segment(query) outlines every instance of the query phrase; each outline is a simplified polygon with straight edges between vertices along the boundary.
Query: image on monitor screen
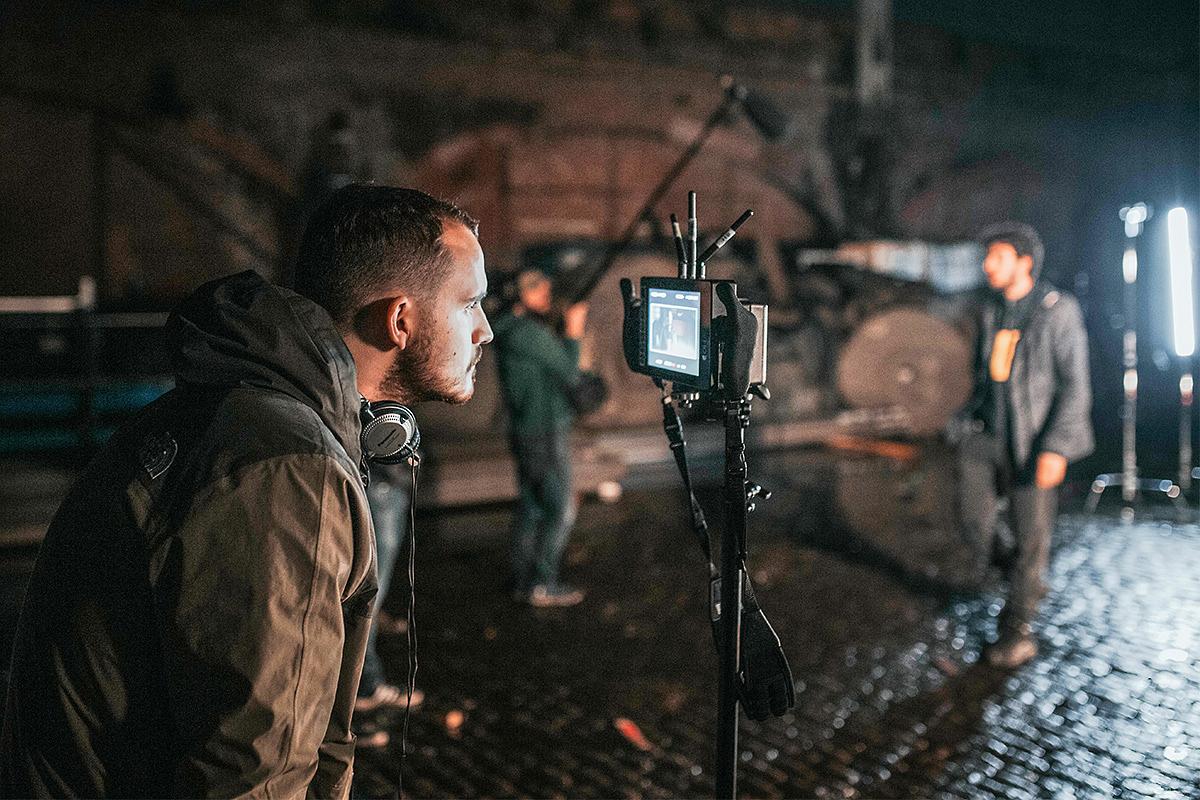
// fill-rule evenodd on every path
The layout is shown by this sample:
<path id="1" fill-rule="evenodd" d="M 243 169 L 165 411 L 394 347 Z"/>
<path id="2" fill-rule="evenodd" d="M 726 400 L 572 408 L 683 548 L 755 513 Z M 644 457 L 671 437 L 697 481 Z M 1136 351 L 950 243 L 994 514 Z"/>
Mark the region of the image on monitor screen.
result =
<path id="1" fill-rule="evenodd" d="M 647 355 L 647 365 L 693 376 L 699 375 L 700 317 L 700 292 L 694 291 L 651 289 L 649 293 Z"/>

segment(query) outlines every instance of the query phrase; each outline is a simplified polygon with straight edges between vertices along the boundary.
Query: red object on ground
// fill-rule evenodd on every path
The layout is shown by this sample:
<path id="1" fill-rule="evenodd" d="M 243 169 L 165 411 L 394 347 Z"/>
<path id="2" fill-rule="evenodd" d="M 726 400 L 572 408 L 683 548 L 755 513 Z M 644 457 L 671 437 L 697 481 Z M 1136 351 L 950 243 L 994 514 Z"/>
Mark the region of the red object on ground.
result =
<path id="1" fill-rule="evenodd" d="M 614 725 L 624 738 L 640 750 L 647 751 L 652 749 L 652 745 L 646 738 L 636 723 L 626 718 L 615 718 Z"/>

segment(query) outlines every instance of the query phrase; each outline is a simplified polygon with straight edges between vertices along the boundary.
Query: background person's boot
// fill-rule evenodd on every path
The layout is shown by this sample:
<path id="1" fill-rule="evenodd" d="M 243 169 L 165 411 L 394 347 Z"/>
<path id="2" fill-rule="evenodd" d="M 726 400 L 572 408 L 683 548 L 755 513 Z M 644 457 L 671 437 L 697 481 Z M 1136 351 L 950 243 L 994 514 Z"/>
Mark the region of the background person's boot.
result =
<path id="1" fill-rule="evenodd" d="M 528 595 L 527 602 L 532 606 L 540 608 L 570 607 L 578 604 L 584 599 L 584 592 L 564 584 L 546 584 L 534 586 Z"/>
<path id="2" fill-rule="evenodd" d="M 986 647 L 983 654 L 986 661 L 990 666 L 1001 669 L 1014 669 L 1032 660 L 1038 653 L 1037 645 L 1032 635 L 1030 625 L 1026 623 L 1019 624 L 1001 624 L 1000 635 L 996 642 Z"/>

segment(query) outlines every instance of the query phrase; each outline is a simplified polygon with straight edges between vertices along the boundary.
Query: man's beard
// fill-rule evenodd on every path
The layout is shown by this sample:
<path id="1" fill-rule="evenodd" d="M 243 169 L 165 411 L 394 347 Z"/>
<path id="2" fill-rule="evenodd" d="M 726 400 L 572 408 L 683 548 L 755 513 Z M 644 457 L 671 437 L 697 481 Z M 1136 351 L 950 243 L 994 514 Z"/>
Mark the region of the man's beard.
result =
<path id="1" fill-rule="evenodd" d="M 436 400 L 452 404 L 462 404 L 468 401 L 473 393 L 473 389 L 463 390 L 456 379 L 439 373 L 435 355 L 428 336 L 417 336 L 404 350 L 399 350 L 381 385 L 382 394 L 389 399 L 394 398 L 399 402 L 409 403 Z"/>

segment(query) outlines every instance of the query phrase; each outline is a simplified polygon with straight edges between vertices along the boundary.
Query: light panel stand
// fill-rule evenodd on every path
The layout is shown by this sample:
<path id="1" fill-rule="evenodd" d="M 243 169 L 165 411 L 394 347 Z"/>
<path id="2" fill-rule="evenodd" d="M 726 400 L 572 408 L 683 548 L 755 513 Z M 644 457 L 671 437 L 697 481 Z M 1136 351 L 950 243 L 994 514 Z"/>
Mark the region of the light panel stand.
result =
<path id="1" fill-rule="evenodd" d="M 1147 492 L 1163 494 L 1178 505 L 1185 505 L 1180 486 L 1170 479 L 1148 479 L 1139 477 L 1137 462 L 1136 437 L 1138 378 L 1137 333 L 1137 303 L 1138 241 L 1144 225 L 1151 215 L 1151 209 L 1142 202 L 1121 209 L 1120 217 L 1124 224 L 1126 244 L 1122 262 L 1124 285 L 1123 387 L 1122 418 L 1122 472 L 1098 474 L 1092 481 L 1086 506 L 1089 512 L 1095 511 L 1105 490 L 1114 487 L 1120 487 L 1123 502 L 1128 511 Z M 1190 452 L 1190 427 L 1188 435 Z"/>

